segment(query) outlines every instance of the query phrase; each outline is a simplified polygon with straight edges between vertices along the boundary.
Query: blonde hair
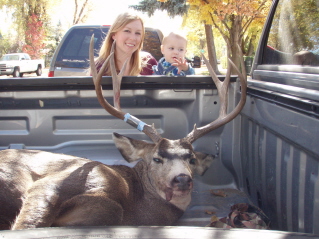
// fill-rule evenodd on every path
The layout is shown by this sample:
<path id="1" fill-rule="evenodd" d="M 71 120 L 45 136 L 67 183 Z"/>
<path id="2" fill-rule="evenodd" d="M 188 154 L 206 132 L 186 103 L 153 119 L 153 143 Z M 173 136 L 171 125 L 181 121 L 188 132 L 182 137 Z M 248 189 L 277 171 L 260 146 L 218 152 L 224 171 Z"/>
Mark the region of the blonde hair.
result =
<path id="1" fill-rule="evenodd" d="M 96 61 L 95 60 L 96 65 L 102 65 L 107 58 L 110 54 L 112 45 L 114 40 L 112 39 L 113 35 L 122 29 L 128 24 L 133 21 L 138 20 L 142 21 L 141 22 L 143 31 L 142 32 L 142 36 L 140 44 L 137 50 L 133 53 L 130 61 L 129 64 L 131 67 L 131 71 L 130 69 L 129 75 L 137 75 L 141 72 L 142 66 L 142 62 L 140 54 L 140 51 L 142 48 L 145 35 L 145 30 L 144 23 L 142 19 L 142 18 L 137 15 L 126 12 L 121 14 L 115 19 L 115 20 L 113 24 L 110 28 L 108 33 L 101 47 L 99 54 L 99 56 Z M 107 67 L 106 71 L 106 75 L 111 75 L 110 67 Z M 116 59 L 116 54 L 115 56 L 115 61 Z"/>
<path id="2" fill-rule="evenodd" d="M 170 33 L 163 38 L 162 45 L 165 45 L 168 38 L 174 37 L 185 40 L 187 46 L 187 41 L 186 37 L 182 34 L 180 33 L 176 33 L 172 32 Z"/>

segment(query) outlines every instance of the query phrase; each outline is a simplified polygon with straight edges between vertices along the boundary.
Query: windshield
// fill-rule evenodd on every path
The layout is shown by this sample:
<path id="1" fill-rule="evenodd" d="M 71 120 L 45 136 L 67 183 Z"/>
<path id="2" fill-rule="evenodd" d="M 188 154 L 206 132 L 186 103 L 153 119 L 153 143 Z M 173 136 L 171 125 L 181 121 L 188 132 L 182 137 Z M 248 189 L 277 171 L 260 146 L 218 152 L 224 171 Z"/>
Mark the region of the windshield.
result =
<path id="1" fill-rule="evenodd" d="M 5 56 L 1 57 L 0 61 L 12 61 L 19 60 L 19 56 L 17 55 L 3 55 Z"/>

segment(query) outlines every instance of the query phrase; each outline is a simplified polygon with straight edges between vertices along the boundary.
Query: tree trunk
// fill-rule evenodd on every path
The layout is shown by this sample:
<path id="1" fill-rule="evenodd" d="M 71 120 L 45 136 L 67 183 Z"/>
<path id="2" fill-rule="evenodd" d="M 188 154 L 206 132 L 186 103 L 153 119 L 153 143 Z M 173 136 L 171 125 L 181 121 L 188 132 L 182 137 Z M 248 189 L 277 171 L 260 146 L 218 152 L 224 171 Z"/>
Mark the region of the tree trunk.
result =
<path id="1" fill-rule="evenodd" d="M 75 0 L 75 8 L 73 20 L 73 25 L 77 24 L 76 23 L 77 14 L 78 10 L 78 4 L 77 0 Z"/>
<path id="2" fill-rule="evenodd" d="M 209 61 L 212 67 L 216 74 L 220 74 L 219 70 L 218 69 L 216 53 L 214 41 L 214 38 L 212 29 L 212 25 L 205 24 L 205 31 L 207 42 L 207 46 Z"/>
<path id="3" fill-rule="evenodd" d="M 82 23 L 86 16 L 87 15 L 83 14 L 86 8 L 87 8 L 88 0 L 85 0 L 78 14 L 78 11 L 79 7 L 78 2 L 79 1 L 75 0 L 75 11 L 74 16 L 73 25 L 77 24 Z M 87 11 L 89 11 L 88 9 Z"/>
<path id="4" fill-rule="evenodd" d="M 253 42 L 256 38 L 256 35 L 252 35 L 254 36 L 251 36 L 248 46 L 247 54 L 245 55 L 249 56 L 253 56 L 254 52 L 254 48 L 255 50 Z"/>
<path id="5" fill-rule="evenodd" d="M 230 36 L 229 42 L 227 43 L 228 55 L 228 56 L 237 67 L 238 69 L 242 70 L 241 63 L 242 59 L 241 58 L 242 54 L 240 53 L 241 47 L 242 39 L 240 35 L 242 31 L 242 21 L 240 17 L 234 15 L 233 14 L 231 27 L 229 32 Z M 233 71 L 232 69 L 232 73 L 236 73 Z"/>

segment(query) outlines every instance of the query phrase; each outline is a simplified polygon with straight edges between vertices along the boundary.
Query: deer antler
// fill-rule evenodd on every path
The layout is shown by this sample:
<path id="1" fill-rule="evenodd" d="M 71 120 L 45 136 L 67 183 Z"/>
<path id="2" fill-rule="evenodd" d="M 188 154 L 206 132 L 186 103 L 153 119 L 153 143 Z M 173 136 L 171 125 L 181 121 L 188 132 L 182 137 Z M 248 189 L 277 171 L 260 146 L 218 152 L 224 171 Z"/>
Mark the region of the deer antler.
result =
<path id="1" fill-rule="evenodd" d="M 128 113 L 123 112 L 120 107 L 120 89 L 122 77 L 125 71 L 126 65 L 128 61 L 127 59 L 123 66 L 123 67 L 117 76 L 115 65 L 114 57 L 115 41 L 113 42 L 110 55 L 105 61 L 102 66 L 98 74 L 94 61 L 94 35 L 92 35 L 90 43 L 89 56 L 90 62 L 90 66 L 96 93 L 98 100 L 101 105 L 107 112 L 116 117 L 126 122 L 132 126 L 143 132 L 154 142 L 158 142 L 162 138 L 153 125 L 152 126 L 148 125 L 137 118 L 132 116 Z M 109 104 L 103 95 L 101 83 L 102 77 L 107 65 L 110 60 L 110 67 L 112 76 L 112 80 L 114 95 L 114 103 L 115 107 Z"/>
<path id="2" fill-rule="evenodd" d="M 246 101 L 247 81 L 243 74 L 239 71 L 235 64 L 229 59 L 228 67 L 225 79 L 223 82 L 219 80 L 213 69 L 207 59 L 203 56 L 205 62 L 215 84 L 217 88 L 220 99 L 221 104 L 218 118 L 212 122 L 202 127 L 198 128 L 194 124 L 194 128 L 185 138 L 191 143 L 192 143 L 201 137 L 215 129 L 229 122 L 237 116 L 240 112 L 244 106 Z M 228 92 L 228 88 L 230 81 L 231 65 L 237 73 L 240 80 L 241 86 L 241 97 L 239 102 L 232 112 L 227 115 L 228 98 L 227 100 Z"/>

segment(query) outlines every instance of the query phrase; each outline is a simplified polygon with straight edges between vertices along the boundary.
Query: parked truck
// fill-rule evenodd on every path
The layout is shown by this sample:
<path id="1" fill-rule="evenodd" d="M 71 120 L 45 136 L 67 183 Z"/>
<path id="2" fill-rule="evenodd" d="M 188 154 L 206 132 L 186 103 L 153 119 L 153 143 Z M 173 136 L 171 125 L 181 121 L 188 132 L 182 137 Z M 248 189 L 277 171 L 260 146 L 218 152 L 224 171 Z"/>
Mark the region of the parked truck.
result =
<path id="1" fill-rule="evenodd" d="M 317 19 L 318 9 L 316 1 L 282 0 L 274 0 L 261 36 L 248 83 L 246 104 L 237 117 L 226 125 L 205 135 L 192 144 L 195 150 L 211 154 L 215 158 L 204 175 L 195 177 L 191 203 L 184 214 L 173 227 L 100 227 L 46 228 L 15 231 L 0 231 L 0 238 L 16 238 L 20 236 L 28 238 L 77 238 L 84 237 L 117 238 L 294 238 L 318 238 L 319 230 L 319 106 L 318 23 Z M 128 164 L 115 147 L 112 138 L 113 131 L 142 141 L 148 139 L 145 135 L 124 122 L 114 118 L 102 109 L 97 99 L 91 77 L 60 77 L 53 80 L 44 78 L 39 81 L 35 78 L 8 80 L 0 80 L 0 149 L 34 149 L 77 156 L 87 158 L 108 164 Z M 193 129 L 195 122 L 198 127 L 205 125 L 218 117 L 220 102 L 216 87 L 210 76 L 164 77 L 122 77 L 121 108 L 148 124 L 154 123 L 156 129 L 164 138 L 177 139 L 185 137 Z M 239 203 L 247 203 L 261 209 L 270 221 L 270 230 L 223 229 L 206 226 L 211 224 L 212 216 L 219 218 L 228 216 L 231 206 Z M 232 77 L 228 96 L 229 110 L 233 110 L 241 97 L 240 85 L 236 77 Z M 105 98 L 112 103 L 112 87 L 110 77 L 103 77 L 102 84 Z"/>
<path id="2" fill-rule="evenodd" d="M 31 60 L 30 56 L 26 53 L 9 53 L 11 54 L 6 54 L 1 57 L 0 62 L 0 75 L 11 75 L 14 77 L 22 77 L 24 73 L 36 73 L 37 76 L 41 76 L 42 72 L 42 70 L 44 67 L 44 60 L 40 59 L 35 60 Z"/>

